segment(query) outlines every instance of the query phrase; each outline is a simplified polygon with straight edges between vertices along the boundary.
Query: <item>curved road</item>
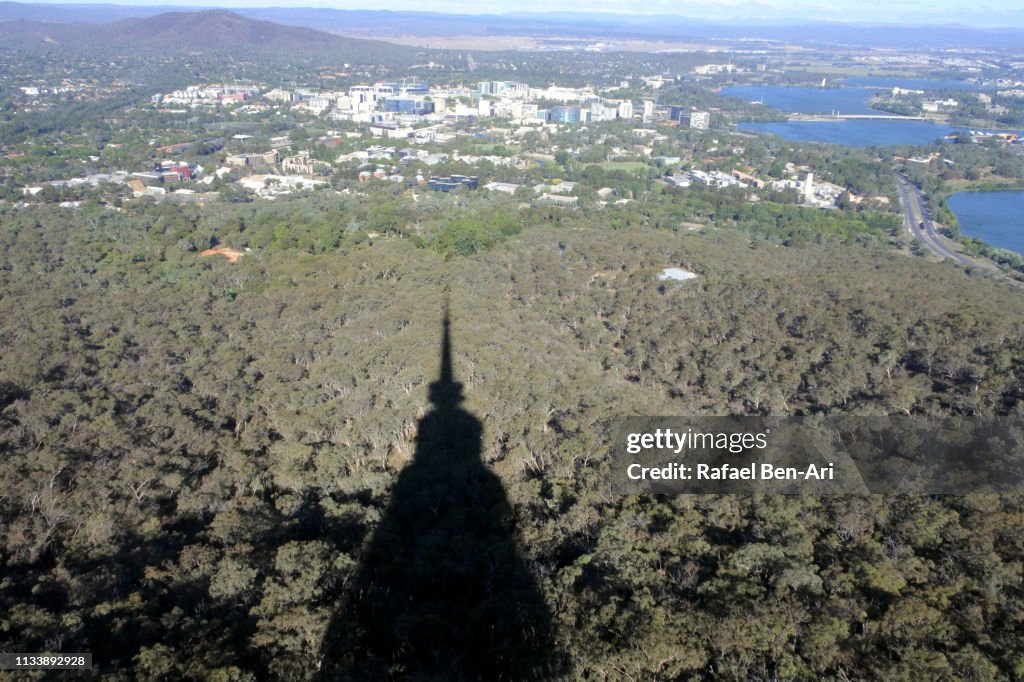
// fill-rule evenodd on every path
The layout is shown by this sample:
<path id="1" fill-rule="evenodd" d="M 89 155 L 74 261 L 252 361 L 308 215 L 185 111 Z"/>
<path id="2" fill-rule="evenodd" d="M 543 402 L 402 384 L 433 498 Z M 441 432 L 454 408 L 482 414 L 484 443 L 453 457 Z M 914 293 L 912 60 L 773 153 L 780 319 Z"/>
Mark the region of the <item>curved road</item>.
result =
<path id="1" fill-rule="evenodd" d="M 937 233 L 934 223 L 924 209 L 924 201 L 919 187 L 910 182 L 898 174 L 897 180 L 900 199 L 904 212 L 904 223 L 912 234 L 919 239 L 927 248 L 941 257 L 950 259 L 964 266 L 976 267 L 975 263 L 961 254 L 954 252 L 941 241 Z"/>

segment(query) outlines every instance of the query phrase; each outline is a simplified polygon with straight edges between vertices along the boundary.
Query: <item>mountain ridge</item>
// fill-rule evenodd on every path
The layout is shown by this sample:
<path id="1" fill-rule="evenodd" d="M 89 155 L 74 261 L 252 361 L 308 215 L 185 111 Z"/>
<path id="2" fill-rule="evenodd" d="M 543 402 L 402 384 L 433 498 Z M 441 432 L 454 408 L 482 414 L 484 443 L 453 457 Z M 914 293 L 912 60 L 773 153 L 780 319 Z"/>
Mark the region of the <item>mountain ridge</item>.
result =
<path id="1" fill-rule="evenodd" d="M 224 9 L 166 12 L 149 16 L 129 17 L 106 23 L 62 23 L 25 17 L 5 18 L 0 6 L 0 33 L 10 47 L 30 47 L 48 44 L 94 52 L 108 50 L 123 52 L 158 50 L 170 53 L 199 50 L 211 53 L 316 56 L 348 62 L 365 63 L 385 63 L 410 59 L 420 50 L 376 40 L 338 35 L 306 27 L 285 25 L 249 17 Z M 8 6 L 18 3 L 1 3 Z"/>

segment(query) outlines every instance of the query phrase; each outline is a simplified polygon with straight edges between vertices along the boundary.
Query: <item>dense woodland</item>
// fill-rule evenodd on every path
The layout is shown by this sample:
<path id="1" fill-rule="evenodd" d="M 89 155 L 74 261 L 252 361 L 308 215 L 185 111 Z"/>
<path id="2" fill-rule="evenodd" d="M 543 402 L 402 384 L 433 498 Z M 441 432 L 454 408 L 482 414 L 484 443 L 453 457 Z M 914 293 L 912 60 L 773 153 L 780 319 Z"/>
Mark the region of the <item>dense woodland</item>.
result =
<path id="1" fill-rule="evenodd" d="M 687 199 L 709 227 L 696 231 L 638 212 L 551 210 L 500 204 L 488 215 L 466 196 L 437 196 L 434 215 L 391 214 L 392 231 L 368 237 L 368 202 L 329 191 L 265 205 L 220 203 L 206 208 L 136 202 L 121 209 L 0 208 L 0 562 L 0 648 L 10 651 L 90 651 L 103 679 L 311 679 L 338 669 L 328 634 L 359 618 L 347 595 L 367 580 L 366 557 L 381 547 L 382 526 L 431 419 L 432 382 L 438 379 L 443 305 L 450 303 L 453 370 L 465 396 L 463 421 L 479 423 L 477 455 L 503 488 L 503 523 L 547 622 L 545 666 L 502 671 L 507 680 L 538 675 L 592 680 L 1013 679 L 1024 675 L 1024 510 L 1018 497 L 615 496 L 607 491 L 609 420 L 621 415 L 774 414 L 1014 414 L 1020 410 L 1024 349 L 1024 304 L 1019 291 L 982 275 L 892 252 L 888 225 L 871 226 L 872 214 L 834 214 L 839 226 L 800 217 L 819 213 L 775 205 L 790 220 L 769 224 L 763 216 L 716 213 L 712 195 Z M 251 251 L 235 263 L 197 255 L 212 239 Z M 655 277 L 667 265 L 698 272 L 697 280 L 667 285 Z M 415 679 L 414 670 L 393 666 L 376 672 Z"/>

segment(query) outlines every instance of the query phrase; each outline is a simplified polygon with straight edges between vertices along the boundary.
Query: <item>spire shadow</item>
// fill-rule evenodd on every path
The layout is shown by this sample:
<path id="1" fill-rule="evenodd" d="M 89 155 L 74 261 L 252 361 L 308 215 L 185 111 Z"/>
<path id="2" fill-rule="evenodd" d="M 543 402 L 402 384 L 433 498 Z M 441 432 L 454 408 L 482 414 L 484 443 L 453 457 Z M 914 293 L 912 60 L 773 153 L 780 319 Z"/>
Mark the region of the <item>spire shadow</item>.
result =
<path id="1" fill-rule="evenodd" d="M 419 422 L 414 457 L 400 474 L 386 512 L 365 549 L 358 571 L 324 639 L 322 680 L 530 680 L 558 678 L 562 673 L 561 657 L 553 651 L 551 615 L 519 549 L 512 511 L 499 478 L 481 461 L 482 423 L 459 405 L 464 400 L 463 387 L 454 377 L 449 312 L 445 307 L 439 378 L 428 386 L 432 410 Z"/>

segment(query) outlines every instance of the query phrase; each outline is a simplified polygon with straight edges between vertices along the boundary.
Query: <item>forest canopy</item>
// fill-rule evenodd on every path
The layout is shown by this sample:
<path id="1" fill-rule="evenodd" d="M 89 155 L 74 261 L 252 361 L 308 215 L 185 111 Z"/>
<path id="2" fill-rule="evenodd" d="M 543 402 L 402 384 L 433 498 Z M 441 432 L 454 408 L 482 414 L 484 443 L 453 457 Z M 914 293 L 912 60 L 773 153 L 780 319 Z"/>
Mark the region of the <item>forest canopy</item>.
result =
<path id="1" fill-rule="evenodd" d="M 481 423 L 480 457 L 505 488 L 521 553 L 552 615 L 553 635 L 572 679 L 1011 679 L 1024 674 L 1021 574 L 1024 514 L 1016 497 L 605 496 L 607 422 L 623 415 L 769 414 L 987 415 L 1019 412 L 1024 344 L 1024 304 L 1019 291 L 981 274 L 892 252 L 885 217 L 806 219 L 796 207 L 769 224 L 756 205 L 725 216 L 710 196 L 694 195 L 688 205 L 708 222 L 704 230 L 678 230 L 678 218 L 517 207 L 498 216 L 453 210 L 416 232 L 401 209 L 363 209 L 314 193 L 266 207 L 226 204 L 205 208 L 139 203 L 123 208 L 0 207 L 0 407 L 1 639 L 9 651 L 90 651 L 104 679 L 309 679 L 324 662 L 322 641 L 386 508 L 397 479 L 415 452 L 417 423 L 429 412 L 428 383 L 436 379 L 443 302 L 451 305 L 454 373 L 465 388 L 463 408 Z M 215 236 L 218 244 L 248 250 L 237 261 L 199 256 Z M 655 276 L 670 265 L 697 273 L 692 281 L 666 285 Z"/>

